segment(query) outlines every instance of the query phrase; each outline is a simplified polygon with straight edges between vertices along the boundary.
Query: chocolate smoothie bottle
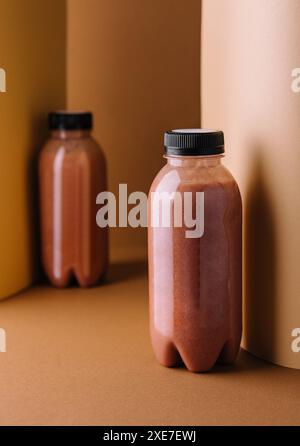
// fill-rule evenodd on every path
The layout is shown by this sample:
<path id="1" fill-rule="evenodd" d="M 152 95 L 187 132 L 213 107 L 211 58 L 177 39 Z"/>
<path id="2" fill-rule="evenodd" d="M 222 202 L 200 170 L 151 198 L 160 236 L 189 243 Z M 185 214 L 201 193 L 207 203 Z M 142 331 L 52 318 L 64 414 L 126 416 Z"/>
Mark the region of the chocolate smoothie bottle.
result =
<path id="1" fill-rule="evenodd" d="M 242 206 L 238 186 L 231 174 L 221 163 L 224 150 L 224 140 L 223 133 L 219 131 L 196 129 L 171 130 L 165 134 L 165 155 L 167 163 L 158 174 L 151 187 L 149 196 L 148 211 L 149 288 L 150 294 L 150 329 L 153 348 L 158 361 L 165 366 L 177 366 L 183 362 L 190 371 L 206 371 L 212 368 L 216 362 L 227 364 L 233 363 L 239 351 L 242 328 Z M 169 196 L 170 221 L 168 225 L 162 221 L 162 207 L 166 206 L 166 202 L 157 207 L 157 196 Z M 198 230 L 192 230 L 191 220 L 184 220 L 190 213 L 198 223 Z M 182 206 L 178 206 L 178 194 L 182 201 Z"/>
<path id="2" fill-rule="evenodd" d="M 107 230 L 96 226 L 96 195 L 106 189 L 106 165 L 104 155 L 96 141 L 91 137 L 92 121 L 92 114 L 88 112 L 71 113 L 67 112 L 49 113 L 49 125 L 51 136 L 42 149 L 39 162 L 42 251 L 43 266 L 48 277 L 53 285 L 61 287 L 68 285 L 74 277 L 81 286 L 88 286 L 96 284 L 104 275 L 107 267 L 108 259 L 108 238 Z"/>

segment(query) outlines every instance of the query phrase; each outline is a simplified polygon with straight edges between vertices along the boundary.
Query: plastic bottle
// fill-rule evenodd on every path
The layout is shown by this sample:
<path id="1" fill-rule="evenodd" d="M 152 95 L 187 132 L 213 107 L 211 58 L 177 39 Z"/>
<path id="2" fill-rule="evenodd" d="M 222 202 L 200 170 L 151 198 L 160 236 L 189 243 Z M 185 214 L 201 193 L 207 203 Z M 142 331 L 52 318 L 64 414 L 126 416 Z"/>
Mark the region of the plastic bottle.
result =
<path id="1" fill-rule="evenodd" d="M 166 159 L 167 163 L 157 175 L 151 187 L 149 196 L 148 219 L 149 284 L 150 290 L 150 325 L 153 348 L 158 361 L 165 366 L 176 366 L 183 362 L 190 371 L 206 371 L 212 368 L 216 362 L 229 364 L 235 361 L 240 346 L 242 323 L 242 206 L 238 186 L 231 174 L 221 163 L 224 150 L 224 138 L 222 132 L 202 129 L 182 129 L 165 133 Z M 169 195 L 171 215 L 169 226 L 162 223 L 162 207 L 166 211 L 166 202 L 158 207 L 157 192 L 160 197 Z M 192 217 L 199 220 L 193 231 L 189 220 L 187 225 L 185 218 L 189 216 L 190 211 Z M 182 202 L 182 207 L 178 203 L 178 195 Z M 180 227 L 180 216 L 183 223 Z"/>
<path id="2" fill-rule="evenodd" d="M 92 121 L 92 114 L 88 112 L 80 112 L 76 113 L 62 112 L 49 113 L 49 128 L 51 132 L 50 138 L 43 147 L 40 154 L 39 167 L 41 220 L 42 256 L 44 269 L 49 279 L 53 285 L 61 287 L 68 285 L 74 277 L 81 286 L 94 285 L 104 276 L 108 261 L 108 230 L 97 227 L 96 222 L 96 195 L 106 189 L 106 166 L 104 154 L 95 140 L 91 137 Z"/>

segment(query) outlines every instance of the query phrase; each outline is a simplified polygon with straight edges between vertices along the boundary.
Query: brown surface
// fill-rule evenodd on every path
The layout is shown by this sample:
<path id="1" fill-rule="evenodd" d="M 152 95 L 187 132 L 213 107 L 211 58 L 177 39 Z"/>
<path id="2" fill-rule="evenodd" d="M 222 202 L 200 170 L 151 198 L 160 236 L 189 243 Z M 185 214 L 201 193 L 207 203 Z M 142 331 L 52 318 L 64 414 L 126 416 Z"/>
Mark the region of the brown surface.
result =
<path id="1" fill-rule="evenodd" d="M 109 190 L 117 193 L 119 183 L 127 183 L 129 193 L 136 190 L 147 192 L 154 177 L 163 164 L 163 132 L 171 128 L 198 127 L 200 120 L 200 16 L 201 2 L 197 0 L 68 0 L 67 93 L 68 107 L 79 109 L 91 109 L 95 116 L 95 136 L 101 145 L 107 158 Z M 111 230 L 111 240 L 113 244 L 139 244 L 146 242 L 146 229 L 121 228 Z"/>
<path id="2" fill-rule="evenodd" d="M 223 367 L 207 374 L 193 374 L 183 369 L 167 369 L 157 363 L 151 350 L 148 332 L 147 280 L 145 274 L 145 263 L 132 261 L 129 265 L 121 263 L 112 265 L 109 283 L 101 287 L 83 290 L 77 289 L 57 290 L 46 286 L 33 289 L 0 303 L 0 326 L 7 330 L 7 353 L 0 353 L 0 424 L 202 424 L 299 424 L 300 398 L 300 372 L 275 366 L 256 359 L 242 351 L 235 367 L 230 368 Z"/>

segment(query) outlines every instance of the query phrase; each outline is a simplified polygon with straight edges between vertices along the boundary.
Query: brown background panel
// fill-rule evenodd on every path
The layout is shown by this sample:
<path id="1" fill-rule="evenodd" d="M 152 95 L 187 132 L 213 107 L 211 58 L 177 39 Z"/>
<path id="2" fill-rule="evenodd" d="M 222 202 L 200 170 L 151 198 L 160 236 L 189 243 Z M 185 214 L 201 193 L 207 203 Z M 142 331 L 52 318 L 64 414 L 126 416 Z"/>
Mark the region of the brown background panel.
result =
<path id="1" fill-rule="evenodd" d="M 95 135 L 101 144 L 108 160 L 109 189 L 117 193 L 119 183 L 127 183 L 129 192 L 137 190 L 147 192 L 154 177 L 163 164 L 163 132 L 167 129 L 179 127 L 199 126 L 200 116 L 200 0 L 184 0 L 179 1 L 167 0 L 68 0 L 68 104 L 71 109 L 90 108 L 95 114 Z M 111 231 L 113 246 L 124 244 L 144 244 L 146 239 L 146 231 L 139 229 L 118 229 Z"/>
<path id="2" fill-rule="evenodd" d="M 0 67 L 6 70 L 7 91 L 0 94 L 0 196 L 1 208 L 0 231 L 0 298 L 10 295 L 31 284 L 39 269 L 37 259 L 39 228 L 38 230 L 37 157 L 38 151 L 47 134 L 46 117 L 49 109 L 65 107 L 66 56 L 65 52 L 66 42 L 66 4 L 64 0 L 0 0 Z"/>

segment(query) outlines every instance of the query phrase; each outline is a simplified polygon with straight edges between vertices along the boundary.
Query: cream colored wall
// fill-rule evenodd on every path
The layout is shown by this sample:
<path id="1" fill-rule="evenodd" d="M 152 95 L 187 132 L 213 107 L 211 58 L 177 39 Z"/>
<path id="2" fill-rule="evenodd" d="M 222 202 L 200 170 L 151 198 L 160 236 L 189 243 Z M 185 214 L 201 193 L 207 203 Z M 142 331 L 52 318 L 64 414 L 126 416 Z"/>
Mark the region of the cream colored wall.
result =
<path id="1" fill-rule="evenodd" d="M 0 298 L 5 297 L 29 285 L 32 281 L 37 270 L 36 255 L 38 234 L 35 159 L 38 148 L 45 136 L 46 122 L 46 114 L 49 109 L 65 106 L 65 0 L 0 0 L 0 67 L 6 70 L 7 93 L 0 93 L 0 197 L 1 207 L 0 230 Z"/>
<path id="2" fill-rule="evenodd" d="M 198 126 L 200 118 L 200 87 L 199 83 L 200 69 L 200 0 L 103 0 L 68 0 L 68 107 L 78 109 L 87 108 L 93 111 L 95 116 L 95 135 L 101 144 L 108 160 L 109 189 L 116 193 L 119 183 L 127 183 L 129 192 L 137 190 L 147 192 L 154 177 L 163 164 L 163 132 L 169 128 Z M 120 245 L 127 245 L 131 251 L 133 245 L 141 245 L 145 247 L 146 229 L 121 229 L 111 230 L 112 249 Z"/>
<path id="3" fill-rule="evenodd" d="M 300 354 L 291 351 L 292 329 L 300 326 L 300 193 L 299 182 L 300 154 L 300 93 L 294 93 L 291 88 L 293 68 L 300 66 L 300 2 L 296 0 L 204 0 L 202 15 L 202 126 L 224 128 L 226 139 L 226 163 L 240 183 L 244 204 L 245 250 L 245 320 L 244 347 L 256 355 L 282 365 L 300 368 Z"/>

